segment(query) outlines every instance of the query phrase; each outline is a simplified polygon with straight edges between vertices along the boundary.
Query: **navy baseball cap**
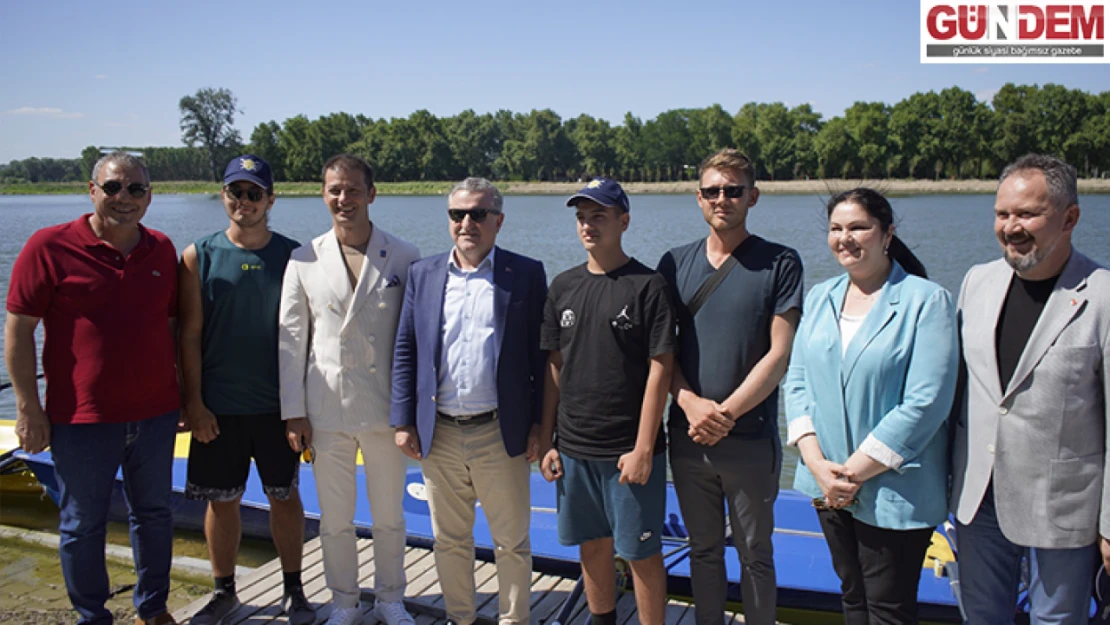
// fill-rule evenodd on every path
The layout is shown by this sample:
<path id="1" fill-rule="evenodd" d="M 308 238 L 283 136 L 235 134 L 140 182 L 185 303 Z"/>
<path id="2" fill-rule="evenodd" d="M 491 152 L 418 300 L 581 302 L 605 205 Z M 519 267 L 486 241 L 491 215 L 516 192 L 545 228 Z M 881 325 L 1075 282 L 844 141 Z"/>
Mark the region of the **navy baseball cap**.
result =
<path id="1" fill-rule="evenodd" d="M 249 181 L 265 189 L 273 189 L 273 178 L 271 168 L 265 160 L 253 154 L 246 154 L 233 158 L 227 165 L 224 176 L 224 185 L 239 181 Z"/>
<path id="2" fill-rule="evenodd" d="M 589 199 L 602 206 L 609 207 L 619 207 L 625 212 L 629 212 L 630 208 L 629 199 L 619 183 L 607 178 L 594 178 L 584 187 L 566 201 L 566 206 L 576 206 L 580 199 Z"/>

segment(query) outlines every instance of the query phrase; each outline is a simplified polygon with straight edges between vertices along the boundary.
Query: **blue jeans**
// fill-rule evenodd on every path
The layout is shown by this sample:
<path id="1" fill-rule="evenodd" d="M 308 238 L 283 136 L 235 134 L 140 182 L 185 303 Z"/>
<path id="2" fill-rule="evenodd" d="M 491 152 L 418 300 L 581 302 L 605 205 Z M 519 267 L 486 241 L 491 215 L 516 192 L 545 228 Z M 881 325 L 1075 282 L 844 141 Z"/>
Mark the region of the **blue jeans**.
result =
<path id="1" fill-rule="evenodd" d="M 137 576 L 133 599 L 139 618 L 149 619 L 167 611 L 173 535 L 170 501 L 174 447 L 178 410 L 147 420 L 118 424 L 52 425 L 51 448 L 60 495 L 60 559 L 69 597 L 83 625 L 112 624 L 112 616 L 105 606 L 109 593 L 109 580 L 105 562 L 106 528 L 117 471 L 122 465 L 124 492 L 129 511 L 130 535 Z"/>
<path id="2" fill-rule="evenodd" d="M 1004 537 L 999 527 L 996 515 L 993 488 L 989 487 L 979 508 L 970 525 L 959 524 L 957 532 L 957 548 L 963 604 L 970 625 L 1013 625 L 1023 556 L 1028 557 L 1030 619 L 1031 625 L 1066 624 L 1084 624 L 1088 623 L 1093 580 L 1098 552 L 1097 543 L 1087 547 L 1066 549 L 1053 549 L 1026 547 L 1014 544 Z"/>

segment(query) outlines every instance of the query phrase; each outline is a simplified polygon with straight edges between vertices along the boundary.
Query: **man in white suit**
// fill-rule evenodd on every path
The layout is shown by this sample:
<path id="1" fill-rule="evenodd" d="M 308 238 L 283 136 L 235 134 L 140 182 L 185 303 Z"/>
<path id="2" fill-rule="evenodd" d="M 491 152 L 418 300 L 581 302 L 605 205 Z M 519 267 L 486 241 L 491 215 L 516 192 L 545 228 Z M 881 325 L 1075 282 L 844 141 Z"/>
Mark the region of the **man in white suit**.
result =
<path id="1" fill-rule="evenodd" d="M 403 454 L 395 447 L 389 423 L 392 351 L 409 265 L 420 257 L 415 247 L 372 224 L 368 210 L 376 195 L 371 166 L 354 155 L 338 155 L 323 166 L 323 198 L 333 217 L 334 228 L 293 252 L 284 276 L 280 314 L 279 356 L 282 418 L 286 421 L 289 441 L 294 450 L 313 449 L 314 472 L 321 513 L 320 529 L 326 582 L 333 595 L 330 625 L 349 625 L 360 621 L 357 549 L 353 521 L 356 503 L 356 454 L 361 449 L 364 458 L 367 490 L 373 522 L 375 573 L 375 616 L 388 625 L 412 625 L 412 619 L 403 606 L 405 526 L 402 510 L 406 466 Z"/>
<path id="2" fill-rule="evenodd" d="M 957 534 L 963 604 L 969 624 L 1013 623 L 1022 556 L 1028 555 L 1031 623 L 1087 623 L 1094 571 L 1100 550 L 1104 561 L 1110 559 L 1110 482 L 1107 478 L 1108 360 L 1110 353 L 1110 272 L 1071 247 L 1071 236 L 1080 217 L 1075 169 L 1054 157 L 1030 154 L 1004 169 L 995 202 L 995 230 L 1005 258 L 972 268 L 965 278 L 959 299 L 962 347 L 966 370 L 955 406 L 952 508 L 959 522 Z"/>

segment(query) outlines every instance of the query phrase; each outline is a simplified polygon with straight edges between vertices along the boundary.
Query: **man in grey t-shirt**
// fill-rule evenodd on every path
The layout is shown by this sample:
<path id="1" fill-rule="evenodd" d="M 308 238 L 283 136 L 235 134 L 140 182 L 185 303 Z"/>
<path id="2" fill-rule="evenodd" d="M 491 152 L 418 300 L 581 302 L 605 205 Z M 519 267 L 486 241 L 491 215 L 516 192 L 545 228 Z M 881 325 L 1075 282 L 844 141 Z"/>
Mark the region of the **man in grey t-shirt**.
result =
<path id="1" fill-rule="evenodd" d="M 658 268 L 671 286 L 679 318 L 679 350 L 671 388 L 673 400 L 668 421 L 671 465 L 678 500 L 691 542 L 691 576 L 697 625 L 720 625 L 725 606 L 727 582 L 724 558 L 726 501 L 734 542 L 741 558 L 745 621 L 754 625 L 773 625 L 777 595 L 772 544 L 774 502 L 777 496 L 782 451 L 777 428 L 778 384 L 785 372 L 803 302 L 802 265 L 797 251 L 750 234 L 746 227 L 747 212 L 758 200 L 753 163 L 743 154 L 727 148 L 707 158 L 700 167 L 699 205 L 710 228 L 708 236 L 665 253 Z M 697 295 L 718 271 L 724 275 L 707 297 Z"/>

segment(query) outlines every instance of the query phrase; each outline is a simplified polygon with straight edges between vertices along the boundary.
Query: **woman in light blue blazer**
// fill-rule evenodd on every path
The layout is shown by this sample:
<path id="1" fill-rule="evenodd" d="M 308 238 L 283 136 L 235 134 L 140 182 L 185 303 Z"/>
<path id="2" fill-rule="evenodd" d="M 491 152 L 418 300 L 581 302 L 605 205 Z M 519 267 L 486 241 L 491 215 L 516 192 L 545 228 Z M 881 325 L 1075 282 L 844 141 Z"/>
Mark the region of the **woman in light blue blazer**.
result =
<path id="1" fill-rule="evenodd" d="M 798 447 L 802 457 L 796 473 L 795 488 L 813 497 L 836 571 L 842 582 L 845 624 L 917 623 L 917 592 L 923 561 L 934 527 L 945 519 L 948 472 L 947 418 L 955 392 L 958 362 L 958 343 L 954 304 L 948 291 L 927 279 L 923 265 L 894 234 L 892 208 L 879 192 L 860 187 L 834 196 L 828 203 L 828 245 L 846 273 L 815 286 L 807 295 L 785 384 L 788 442 Z"/>

